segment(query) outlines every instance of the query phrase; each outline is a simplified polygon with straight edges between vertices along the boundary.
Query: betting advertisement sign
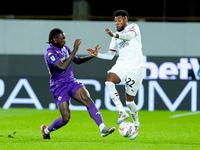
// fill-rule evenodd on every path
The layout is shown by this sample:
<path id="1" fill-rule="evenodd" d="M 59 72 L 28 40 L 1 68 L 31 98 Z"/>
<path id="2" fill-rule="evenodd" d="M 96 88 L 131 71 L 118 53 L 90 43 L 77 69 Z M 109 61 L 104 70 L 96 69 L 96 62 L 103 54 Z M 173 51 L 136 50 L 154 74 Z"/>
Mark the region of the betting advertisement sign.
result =
<path id="1" fill-rule="evenodd" d="M 167 110 L 171 111 L 182 110 L 186 110 L 195 111 L 200 110 L 200 102 L 198 101 L 199 97 L 198 93 L 200 85 L 199 78 L 197 74 L 199 67 L 199 62 L 198 58 L 192 57 L 162 57 L 144 56 L 146 64 L 146 68 L 143 82 L 135 98 L 135 101 L 139 110 L 144 109 L 149 111 L 160 110 Z M 14 107 L 30 107 L 38 109 L 48 108 L 51 109 L 56 109 L 56 104 L 49 90 L 49 77 L 47 68 L 46 68 L 43 56 L 11 56 L 8 55 L 0 57 L 7 57 L 9 61 L 7 67 L 0 71 L 0 107 L 7 109 Z M 110 98 L 107 90 L 105 86 L 105 82 L 107 75 L 107 70 L 109 70 L 115 62 L 116 58 L 111 61 L 95 58 L 90 61 L 80 65 L 73 64 L 72 66 L 74 74 L 78 81 L 84 84 L 90 93 L 90 94 L 98 109 L 107 109 L 111 111 L 115 111 L 117 110 Z M 125 109 L 129 109 L 125 105 L 125 96 L 124 83 L 116 84 L 116 87 L 120 95 L 121 100 L 125 107 Z M 84 106 L 72 99 L 70 106 L 71 110 L 86 110 L 85 106 Z M 27 72 L 23 65 L 19 65 L 21 59 L 29 64 L 30 70 Z M 15 62 L 14 67 L 17 71 L 14 71 L 9 67 L 12 62 Z M 37 59 L 37 65 L 34 64 Z"/>

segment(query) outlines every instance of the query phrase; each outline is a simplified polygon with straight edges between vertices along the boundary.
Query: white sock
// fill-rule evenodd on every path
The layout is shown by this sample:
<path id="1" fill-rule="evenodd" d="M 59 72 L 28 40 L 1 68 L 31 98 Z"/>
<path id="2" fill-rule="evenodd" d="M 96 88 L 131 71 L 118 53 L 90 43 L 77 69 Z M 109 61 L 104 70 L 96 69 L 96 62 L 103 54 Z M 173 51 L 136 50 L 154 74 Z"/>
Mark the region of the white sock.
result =
<path id="1" fill-rule="evenodd" d="M 102 131 L 105 126 L 104 123 L 101 123 L 99 126 L 100 131 Z"/>
<path id="2" fill-rule="evenodd" d="M 120 111 L 125 112 L 125 111 L 120 99 L 119 94 L 116 89 L 115 86 L 116 85 L 112 82 L 106 81 L 105 84 L 108 90 L 110 96 L 113 102 L 118 109 Z"/>
<path id="3" fill-rule="evenodd" d="M 49 134 L 50 132 L 48 129 L 48 127 L 44 129 L 45 134 Z"/>
<path id="4" fill-rule="evenodd" d="M 126 101 L 126 105 L 129 107 L 131 116 L 134 122 L 134 125 L 137 125 L 135 126 L 139 125 L 139 121 L 138 116 L 137 106 L 134 101 L 130 102 Z"/>

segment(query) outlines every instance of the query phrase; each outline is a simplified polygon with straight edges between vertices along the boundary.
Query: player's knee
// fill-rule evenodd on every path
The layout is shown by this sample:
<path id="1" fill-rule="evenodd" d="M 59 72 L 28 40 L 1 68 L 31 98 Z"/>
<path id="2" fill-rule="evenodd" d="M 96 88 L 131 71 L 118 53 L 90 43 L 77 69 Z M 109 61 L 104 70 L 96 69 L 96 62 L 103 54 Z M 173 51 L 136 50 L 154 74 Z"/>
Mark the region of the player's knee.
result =
<path id="1" fill-rule="evenodd" d="M 126 93 L 126 101 L 131 102 L 133 102 L 135 97 L 135 96 L 130 95 Z"/>
<path id="2" fill-rule="evenodd" d="M 113 82 L 107 81 L 106 80 L 105 84 L 108 89 L 111 89 L 115 87 L 115 84 Z"/>

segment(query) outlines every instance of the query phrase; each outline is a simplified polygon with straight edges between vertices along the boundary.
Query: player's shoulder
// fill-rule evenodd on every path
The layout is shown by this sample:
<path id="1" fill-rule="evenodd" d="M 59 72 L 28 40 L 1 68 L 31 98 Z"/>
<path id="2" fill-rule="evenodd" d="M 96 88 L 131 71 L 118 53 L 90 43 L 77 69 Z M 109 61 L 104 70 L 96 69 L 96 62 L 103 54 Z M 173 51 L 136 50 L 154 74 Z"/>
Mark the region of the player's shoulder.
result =
<path id="1" fill-rule="evenodd" d="M 52 54 L 56 53 L 56 48 L 51 45 L 46 49 L 45 53 L 45 57 L 50 56 Z"/>
<path id="2" fill-rule="evenodd" d="M 70 48 L 66 45 L 63 46 L 67 49 L 68 49 Z"/>
<path id="3" fill-rule="evenodd" d="M 56 47 L 50 44 L 48 48 L 47 47 L 46 51 L 55 51 L 56 49 Z"/>
<path id="4" fill-rule="evenodd" d="M 136 23 L 132 23 L 128 25 L 128 28 L 132 29 L 136 28 L 140 28 L 139 27 Z"/>
<path id="5" fill-rule="evenodd" d="M 136 34 L 137 35 L 141 34 L 140 33 L 140 28 L 139 27 L 136 23 L 132 23 L 128 25 L 127 31 L 134 31 Z"/>

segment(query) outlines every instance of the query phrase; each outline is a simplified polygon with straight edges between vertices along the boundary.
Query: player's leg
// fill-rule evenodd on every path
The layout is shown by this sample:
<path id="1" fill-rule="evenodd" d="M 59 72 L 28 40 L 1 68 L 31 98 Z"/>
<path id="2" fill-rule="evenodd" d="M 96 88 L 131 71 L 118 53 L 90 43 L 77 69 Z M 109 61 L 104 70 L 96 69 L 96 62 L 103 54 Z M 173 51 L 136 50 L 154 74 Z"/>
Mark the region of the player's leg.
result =
<path id="1" fill-rule="evenodd" d="M 80 87 L 76 92 L 74 97 L 75 99 L 76 100 L 82 104 L 86 106 L 90 116 L 96 123 L 99 126 L 102 122 L 103 124 L 103 120 L 101 114 L 98 110 L 93 102 L 89 96 L 88 91 L 86 91 L 86 89 L 82 87 Z"/>
<path id="2" fill-rule="evenodd" d="M 139 123 L 138 118 L 138 113 L 137 106 L 134 101 L 135 95 L 136 95 L 138 90 L 141 85 L 143 80 L 144 72 L 145 68 L 138 68 L 140 69 L 131 70 L 128 72 L 125 84 L 126 98 L 126 105 L 129 107 L 131 115 L 135 125 L 136 127 Z"/>
<path id="3" fill-rule="evenodd" d="M 133 120 L 135 126 L 139 125 L 138 113 L 137 106 L 134 101 L 135 96 L 130 95 L 126 93 L 126 104 L 130 110 L 130 113 Z"/>
<path id="4" fill-rule="evenodd" d="M 126 94 L 126 105 L 129 107 L 131 116 L 133 120 L 135 127 L 135 133 L 129 138 L 132 140 L 133 140 L 137 137 L 140 125 L 138 117 L 138 111 L 137 106 L 134 101 L 135 95 L 136 95 L 139 88 L 142 83 L 143 79 L 144 72 L 144 68 L 141 68 L 133 70 L 127 74 L 126 82 L 125 86 Z"/>
<path id="5" fill-rule="evenodd" d="M 71 113 L 69 107 L 69 101 L 65 101 L 61 103 L 58 105 L 59 112 L 60 110 L 61 117 L 58 118 L 54 120 L 52 124 L 49 126 L 48 125 L 48 130 L 51 132 L 56 130 L 67 124 L 69 122 L 71 115 Z"/>
<path id="6" fill-rule="evenodd" d="M 55 99 L 56 103 L 61 115 L 61 117 L 55 119 L 48 127 L 44 125 L 41 126 L 42 134 L 43 134 L 43 138 L 46 139 L 50 138 L 50 134 L 51 132 L 56 130 L 67 124 L 69 120 L 71 115 L 70 112 L 69 105 L 70 95 L 68 94 L 68 90 L 70 89 L 69 85 L 71 84 L 65 83 L 67 84 L 63 84 L 59 85 L 57 89 L 53 92 L 53 96 Z"/>
<path id="7" fill-rule="evenodd" d="M 109 96 L 110 94 L 111 99 L 117 108 L 118 108 L 119 112 L 119 117 L 117 121 L 118 125 L 120 123 L 124 120 L 128 118 L 129 116 L 126 112 L 121 102 L 120 97 L 118 91 L 117 91 L 115 86 L 116 84 L 121 82 L 121 79 L 114 73 L 109 73 L 107 78 L 105 84 L 108 90 Z"/>
<path id="8" fill-rule="evenodd" d="M 65 101 L 61 103 L 58 106 L 59 112 L 60 110 L 61 117 L 55 119 L 48 127 L 44 125 L 41 126 L 42 131 L 43 135 L 43 138 L 46 139 L 50 139 L 50 134 L 51 132 L 56 130 L 67 124 L 69 122 L 71 115 L 69 107 L 69 101 Z"/>
<path id="9" fill-rule="evenodd" d="M 80 87 L 75 93 L 74 98 L 76 100 L 87 107 L 88 112 L 90 116 L 95 122 L 98 126 L 101 132 L 101 136 L 104 137 L 112 133 L 113 131 L 114 133 L 115 127 L 106 127 L 104 124 L 102 116 L 98 109 L 96 107 L 93 101 L 90 97 L 90 95 L 88 91 L 84 87 Z"/>
<path id="10" fill-rule="evenodd" d="M 113 101 L 113 102 L 118 109 L 118 110 L 123 112 L 125 111 L 120 99 L 120 97 L 118 91 L 117 91 L 115 86 L 118 82 L 119 84 L 121 80 L 120 79 L 115 73 L 109 73 L 106 80 L 105 84 L 106 86 L 112 101 Z"/>
<path id="11" fill-rule="evenodd" d="M 126 93 L 126 105 L 129 107 L 131 116 L 133 120 L 135 128 L 135 130 L 134 134 L 130 136 L 130 140 L 134 140 L 137 136 L 139 131 L 140 124 L 138 118 L 138 113 L 137 106 L 134 101 L 135 96 L 130 95 Z"/>

